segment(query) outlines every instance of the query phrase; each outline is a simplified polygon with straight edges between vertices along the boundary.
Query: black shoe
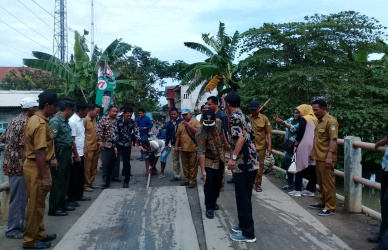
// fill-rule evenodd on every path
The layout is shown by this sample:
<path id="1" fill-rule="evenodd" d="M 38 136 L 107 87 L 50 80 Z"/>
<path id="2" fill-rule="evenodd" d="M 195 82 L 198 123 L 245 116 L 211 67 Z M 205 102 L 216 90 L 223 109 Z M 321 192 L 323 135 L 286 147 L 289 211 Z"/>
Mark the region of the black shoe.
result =
<path id="1" fill-rule="evenodd" d="M 196 183 L 191 183 L 187 186 L 190 188 L 195 188 L 196 187 Z"/>
<path id="2" fill-rule="evenodd" d="M 80 205 L 78 202 L 74 201 L 72 202 L 68 202 L 68 205 L 71 206 L 75 207 L 79 207 Z"/>
<path id="3" fill-rule="evenodd" d="M 214 218 L 214 214 L 213 210 L 206 210 L 206 217 L 210 219 L 213 219 Z"/>
<path id="4" fill-rule="evenodd" d="M 181 178 L 172 177 L 174 178 L 170 179 L 171 182 L 179 181 L 180 179 Z"/>
<path id="5" fill-rule="evenodd" d="M 217 204 L 215 204 L 214 210 L 219 210 L 219 205 Z"/>
<path id="6" fill-rule="evenodd" d="M 101 186 L 100 184 L 100 189 L 105 189 L 110 187 L 104 184 L 102 184 Z"/>
<path id="7" fill-rule="evenodd" d="M 236 181 L 234 181 L 234 177 L 231 178 L 231 179 L 227 181 L 228 184 L 232 184 Z"/>
<path id="8" fill-rule="evenodd" d="M 58 237 L 57 236 L 56 234 L 47 234 L 45 238 L 41 239 L 40 240 L 40 241 L 45 242 L 49 242 L 54 240 Z"/>
<path id="9" fill-rule="evenodd" d="M 183 182 L 179 185 L 182 186 L 188 186 L 189 184 L 189 182 Z"/>
<path id="10" fill-rule="evenodd" d="M 68 205 L 70 206 L 68 206 L 64 208 L 62 208 L 62 211 L 72 211 L 76 210 L 76 208 L 72 206 Z"/>
<path id="11" fill-rule="evenodd" d="M 122 181 L 118 178 L 112 178 L 111 181 L 116 182 L 120 182 Z"/>
<path id="12" fill-rule="evenodd" d="M 38 240 L 35 244 L 28 246 L 23 246 L 23 249 L 43 249 L 50 248 L 51 246 L 51 242 L 43 242 Z"/>
<path id="13" fill-rule="evenodd" d="M 91 199 L 91 197 L 88 197 L 82 196 L 76 201 L 90 201 Z"/>
<path id="14" fill-rule="evenodd" d="M 129 187 L 128 183 L 124 183 L 123 186 L 123 188 L 129 188 Z"/>
<path id="15" fill-rule="evenodd" d="M 68 214 L 67 212 L 60 210 L 59 210 L 55 212 L 49 212 L 48 215 L 51 216 L 67 216 Z"/>
<path id="16" fill-rule="evenodd" d="M 379 243 L 381 239 L 379 236 L 375 236 L 377 237 L 369 237 L 367 238 L 368 242 L 377 243 Z"/>

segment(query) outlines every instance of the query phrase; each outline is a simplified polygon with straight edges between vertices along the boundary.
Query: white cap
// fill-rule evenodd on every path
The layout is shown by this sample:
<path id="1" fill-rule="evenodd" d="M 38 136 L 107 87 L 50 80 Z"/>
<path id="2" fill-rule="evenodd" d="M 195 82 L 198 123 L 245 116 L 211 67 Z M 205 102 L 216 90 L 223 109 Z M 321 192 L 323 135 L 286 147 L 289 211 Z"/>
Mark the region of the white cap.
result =
<path id="1" fill-rule="evenodd" d="M 23 99 L 20 104 L 21 104 L 21 108 L 24 109 L 30 108 L 33 107 L 37 107 L 39 106 L 38 102 L 33 98 L 31 97 L 27 97 Z"/>

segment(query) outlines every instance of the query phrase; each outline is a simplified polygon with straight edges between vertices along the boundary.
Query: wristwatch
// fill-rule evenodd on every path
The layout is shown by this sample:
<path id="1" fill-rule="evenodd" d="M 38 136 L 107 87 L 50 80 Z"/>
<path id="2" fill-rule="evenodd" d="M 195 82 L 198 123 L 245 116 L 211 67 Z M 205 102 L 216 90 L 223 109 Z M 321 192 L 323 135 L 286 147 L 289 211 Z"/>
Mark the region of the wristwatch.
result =
<path id="1" fill-rule="evenodd" d="M 237 156 L 236 155 L 232 155 L 232 159 L 235 160 L 237 160 Z"/>

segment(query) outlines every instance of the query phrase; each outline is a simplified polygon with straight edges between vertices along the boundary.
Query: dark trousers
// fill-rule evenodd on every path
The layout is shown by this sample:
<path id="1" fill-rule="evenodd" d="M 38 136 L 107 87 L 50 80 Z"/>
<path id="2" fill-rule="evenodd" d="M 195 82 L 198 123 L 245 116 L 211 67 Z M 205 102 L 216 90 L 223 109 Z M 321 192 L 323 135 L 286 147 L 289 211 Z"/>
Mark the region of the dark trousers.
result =
<path id="1" fill-rule="evenodd" d="M 71 147 L 56 147 L 55 150 L 58 163 L 58 168 L 51 167 L 52 187 L 50 191 L 49 202 L 49 211 L 54 213 L 59 210 L 61 210 L 67 206 L 67 193 L 69 184 L 72 149 Z"/>
<path id="2" fill-rule="evenodd" d="M 380 199 L 381 205 L 381 214 L 382 220 L 380 228 L 380 235 L 378 236 L 382 237 L 388 228 L 388 181 L 388 171 L 384 171 L 384 168 L 381 172 L 381 201 Z"/>
<path id="3" fill-rule="evenodd" d="M 251 200 L 252 192 L 252 187 L 258 170 L 252 171 L 248 171 L 248 166 L 243 165 L 239 165 L 239 168 L 243 171 L 240 173 L 235 173 L 234 176 L 235 192 L 237 207 L 238 216 L 239 222 L 239 226 L 242 230 L 242 235 L 248 238 L 255 238 L 254 231 L 254 223 L 252 215 L 252 204 Z"/>
<path id="4" fill-rule="evenodd" d="M 84 156 L 80 156 L 81 160 L 80 162 L 75 162 L 73 157 L 73 163 L 70 168 L 70 176 L 68 192 L 68 201 L 77 201 L 79 198 L 83 196 L 84 186 Z"/>
<path id="5" fill-rule="evenodd" d="M 219 196 L 223 178 L 224 166 L 224 164 L 221 160 L 219 164 L 219 169 L 214 169 L 205 167 L 206 177 L 206 181 L 204 186 L 205 202 L 206 210 L 214 210 L 217 200 Z"/>
<path id="6" fill-rule="evenodd" d="M 306 190 L 310 191 L 311 192 L 315 192 L 316 188 L 317 179 L 316 174 L 315 166 L 308 166 L 308 168 L 306 168 L 301 171 L 296 173 L 295 176 L 295 190 L 297 191 L 301 191 L 303 182 L 303 177 L 307 177 L 307 178 L 309 181 L 307 187 L 306 185 Z"/>
<path id="7" fill-rule="evenodd" d="M 102 170 L 102 177 L 105 183 L 105 178 L 107 174 L 108 167 L 110 163 L 111 150 L 113 150 L 113 148 L 110 148 L 104 147 L 102 151 L 101 152 Z"/>
<path id="8" fill-rule="evenodd" d="M 122 159 L 121 155 L 121 151 L 120 153 L 119 151 L 115 161 L 113 170 L 111 178 L 119 178 L 120 176 L 120 167 L 121 157 Z"/>
<path id="9" fill-rule="evenodd" d="M 124 177 L 125 175 L 124 183 L 128 183 L 130 179 L 131 169 L 130 160 L 131 150 L 131 146 L 118 146 L 117 148 L 119 153 L 121 153 L 123 160 L 123 167 Z M 114 152 L 113 148 L 112 147 L 108 165 L 107 174 L 105 180 L 105 186 L 109 187 L 110 186 L 110 182 L 114 167 L 114 164 L 117 158 Z"/>

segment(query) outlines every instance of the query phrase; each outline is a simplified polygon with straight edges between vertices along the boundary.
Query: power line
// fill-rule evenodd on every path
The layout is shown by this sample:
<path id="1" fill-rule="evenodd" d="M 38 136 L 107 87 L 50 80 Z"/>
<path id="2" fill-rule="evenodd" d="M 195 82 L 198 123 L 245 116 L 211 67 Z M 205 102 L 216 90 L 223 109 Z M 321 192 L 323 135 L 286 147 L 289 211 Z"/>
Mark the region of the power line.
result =
<path id="1" fill-rule="evenodd" d="M 52 30 L 54 29 L 42 19 L 29 8 L 23 3 L 19 0 L 18 1 L 26 8 L 39 19 L 45 24 L 47 25 L 45 26 L 47 26 Z"/>
<path id="2" fill-rule="evenodd" d="M 5 46 L 20 52 L 25 54 L 31 56 L 31 54 L 29 54 L 26 52 L 22 51 L 18 49 L 8 45 L 0 41 L 0 44 L 3 44 Z"/>
<path id="3" fill-rule="evenodd" d="M 51 41 L 46 38 L 46 37 L 42 35 L 31 27 L 22 21 L 7 10 L 2 6 L 0 6 L 0 8 L 1 8 L 7 12 L 9 14 L 22 23 L 36 33 L 48 41 L 51 42 Z"/>
<path id="4" fill-rule="evenodd" d="M 19 31 L 14 28 L 5 22 L 1 20 L 0 21 L 0 22 L 4 23 L 6 25 L 20 34 L 24 36 L 30 40 L 41 46 L 45 48 L 49 51 L 52 51 L 46 47 L 38 42 L 32 39 L 26 35 Z"/>
<path id="5" fill-rule="evenodd" d="M 36 2 L 34 0 L 30 0 L 33 2 L 41 8 L 47 13 L 53 17 L 55 18 L 53 15 L 40 5 Z"/>

